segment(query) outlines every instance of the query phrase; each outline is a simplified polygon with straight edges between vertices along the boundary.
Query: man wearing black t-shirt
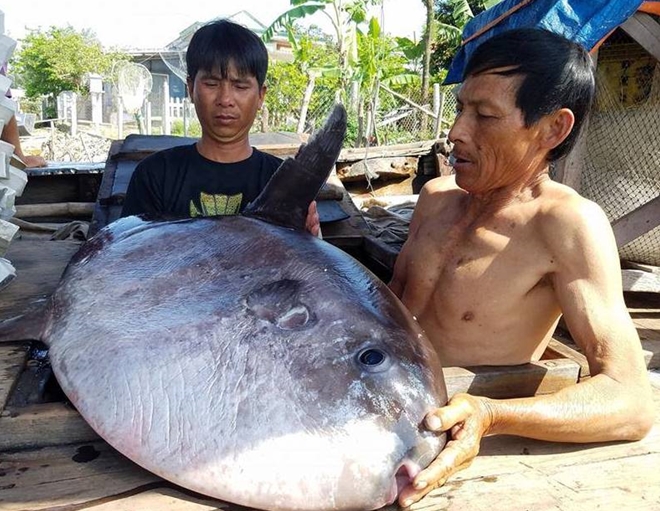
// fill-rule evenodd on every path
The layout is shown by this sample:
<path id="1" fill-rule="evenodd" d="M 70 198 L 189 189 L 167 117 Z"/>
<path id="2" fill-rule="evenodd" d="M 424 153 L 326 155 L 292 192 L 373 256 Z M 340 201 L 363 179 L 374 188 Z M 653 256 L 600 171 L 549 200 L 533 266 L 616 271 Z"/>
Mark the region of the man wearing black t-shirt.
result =
<path id="1" fill-rule="evenodd" d="M 137 166 L 128 187 L 121 216 L 142 214 L 167 215 L 186 217 L 239 214 L 259 194 L 281 163 L 280 159 L 253 148 L 249 141 L 249 132 L 266 95 L 265 79 L 268 66 L 268 55 L 265 46 L 256 34 L 241 26 L 226 20 L 220 20 L 205 25 L 194 34 L 187 50 L 188 90 L 195 107 L 202 131 L 201 139 L 193 145 L 176 147 L 155 153 L 146 158 Z M 310 206 L 306 224 L 307 230 L 316 236 L 319 230 L 319 219 L 314 201 Z"/>

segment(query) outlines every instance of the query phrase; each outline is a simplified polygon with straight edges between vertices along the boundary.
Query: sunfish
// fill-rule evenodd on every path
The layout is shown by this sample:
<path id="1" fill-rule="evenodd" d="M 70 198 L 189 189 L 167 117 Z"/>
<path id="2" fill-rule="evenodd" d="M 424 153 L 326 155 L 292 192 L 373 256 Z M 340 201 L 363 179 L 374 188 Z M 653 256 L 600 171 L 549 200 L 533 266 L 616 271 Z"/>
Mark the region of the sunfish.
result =
<path id="1" fill-rule="evenodd" d="M 285 160 L 265 189 L 241 216 L 154 221 L 131 217 L 112 223 L 87 242 L 72 259 L 51 299 L 39 338 L 49 345 L 52 368 L 64 392 L 98 434 L 129 459 L 165 479 L 205 495 L 246 506 L 268 510 L 373 510 L 394 502 L 401 487 L 437 456 L 446 437 L 423 430 L 423 415 L 448 400 L 440 362 L 420 327 L 387 287 L 351 256 L 303 231 L 307 209 L 338 158 L 346 127 L 346 110 L 337 105 L 323 129 L 292 159 Z"/>

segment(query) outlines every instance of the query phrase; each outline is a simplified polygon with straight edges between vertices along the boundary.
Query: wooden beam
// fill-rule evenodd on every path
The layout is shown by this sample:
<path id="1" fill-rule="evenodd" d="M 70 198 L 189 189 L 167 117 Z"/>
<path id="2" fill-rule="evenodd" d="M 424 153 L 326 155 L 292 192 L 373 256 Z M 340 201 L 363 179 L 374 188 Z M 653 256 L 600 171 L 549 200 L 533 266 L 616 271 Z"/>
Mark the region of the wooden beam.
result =
<path id="1" fill-rule="evenodd" d="M 612 227 L 618 247 L 622 247 L 660 225 L 660 194 L 658 196 L 632 211 L 612 222 Z"/>
<path id="2" fill-rule="evenodd" d="M 132 463 L 119 453 L 103 442 L 97 442 L 15 452 L 3 452 L 0 461 L 0 507 L 5 511 L 69 510 L 94 509 L 98 506 L 112 500 L 120 501 L 112 508 L 116 511 L 121 509 L 134 511 L 147 509 L 189 511 L 185 501 L 181 501 L 182 506 L 167 507 L 137 508 L 130 505 L 124 507 L 121 503 L 122 498 L 148 489 L 155 484 L 162 484 L 160 478 Z M 212 509 L 222 509 L 220 502 Z"/>
<path id="3" fill-rule="evenodd" d="M 580 365 L 572 360 L 563 359 L 545 360 L 514 366 L 500 366 L 454 367 L 443 368 L 446 383 L 449 396 L 462 392 L 468 392 L 473 395 L 480 395 L 492 398 L 508 398 L 521 397 L 552 393 L 578 382 L 580 370 Z"/>
<path id="4" fill-rule="evenodd" d="M 436 140 L 428 140 L 424 141 L 388 146 L 378 146 L 355 148 L 347 148 L 342 150 L 338 159 L 338 163 L 358 161 L 365 159 L 404 156 L 420 156 L 428 154 L 433 150 Z"/>
<path id="5" fill-rule="evenodd" d="M 84 217 L 92 215 L 94 208 L 94 203 L 78 202 L 65 202 L 61 203 L 16 205 L 16 212 L 15 217 L 23 219 L 26 218 L 44 217 L 57 216 L 80 216 Z"/>
<path id="6" fill-rule="evenodd" d="M 0 452 L 22 449 L 69 444 L 73 443 L 94 441 L 99 439 L 98 435 L 87 423 L 77 411 L 70 406 L 60 402 L 31 405 L 23 407 L 8 407 L 0 415 Z"/>
<path id="7" fill-rule="evenodd" d="M 413 107 L 419 110 L 423 113 L 429 116 L 434 119 L 437 119 L 438 115 L 427 108 L 412 101 L 408 98 L 394 91 L 382 84 L 379 84 L 379 87 L 395 97 L 403 101 Z"/>
<path id="8" fill-rule="evenodd" d="M 623 23 L 620 27 L 638 42 L 644 49 L 658 60 L 660 60 L 660 24 L 655 21 L 652 17 L 647 14 L 638 12 Z"/>
<path id="9" fill-rule="evenodd" d="M 0 345 L 0 411 L 2 411 L 25 365 L 28 355 L 29 343 L 22 343 L 18 344 L 14 344 Z"/>
<path id="10" fill-rule="evenodd" d="M 622 272 L 622 282 L 624 291 L 660 293 L 660 275 L 640 270 L 630 269 L 624 269 Z"/>

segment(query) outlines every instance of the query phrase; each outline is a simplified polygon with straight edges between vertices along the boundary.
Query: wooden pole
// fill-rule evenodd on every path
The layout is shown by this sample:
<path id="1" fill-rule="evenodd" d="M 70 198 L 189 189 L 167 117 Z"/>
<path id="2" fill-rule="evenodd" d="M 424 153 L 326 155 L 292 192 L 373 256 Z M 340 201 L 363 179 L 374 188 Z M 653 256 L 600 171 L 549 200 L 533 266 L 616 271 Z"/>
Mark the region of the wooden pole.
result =
<path id="1" fill-rule="evenodd" d="M 120 95 L 117 95 L 117 102 L 118 103 L 117 110 L 117 126 L 118 140 L 123 140 L 123 102 Z"/>
<path id="2" fill-rule="evenodd" d="M 145 105 L 145 122 L 146 134 L 151 136 L 152 132 L 152 117 L 151 102 L 146 100 Z"/>
<path id="3" fill-rule="evenodd" d="M 164 101 L 162 117 L 162 124 L 161 133 L 165 135 L 170 135 L 171 133 L 170 101 L 171 101 L 169 90 L 169 78 L 163 81 L 163 95 Z"/>
<path id="4" fill-rule="evenodd" d="M 429 116 L 435 119 L 436 117 L 435 113 L 429 110 L 425 107 L 418 104 L 414 102 L 408 98 L 390 89 L 384 85 L 380 83 L 379 87 L 387 92 L 398 98 Z"/>
<path id="5" fill-rule="evenodd" d="M 184 98 L 183 101 L 183 120 L 184 136 L 187 137 L 188 135 L 189 129 L 189 125 L 188 106 L 189 102 L 188 98 Z"/>
<path id="6" fill-rule="evenodd" d="M 16 211 L 14 217 L 19 219 L 40 217 L 61 216 L 92 216 L 95 203 L 65 202 L 67 203 L 54 203 L 15 205 Z"/>
<path id="7" fill-rule="evenodd" d="M 77 133 L 77 94 L 72 92 L 71 97 L 71 101 L 70 105 L 71 113 L 71 127 L 70 134 L 74 137 Z"/>
<path id="8" fill-rule="evenodd" d="M 434 129 L 434 138 L 439 138 L 442 127 L 442 122 L 445 96 L 440 90 L 440 85 L 436 83 L 433 87 L 434 111 L 436 115 Z"/>

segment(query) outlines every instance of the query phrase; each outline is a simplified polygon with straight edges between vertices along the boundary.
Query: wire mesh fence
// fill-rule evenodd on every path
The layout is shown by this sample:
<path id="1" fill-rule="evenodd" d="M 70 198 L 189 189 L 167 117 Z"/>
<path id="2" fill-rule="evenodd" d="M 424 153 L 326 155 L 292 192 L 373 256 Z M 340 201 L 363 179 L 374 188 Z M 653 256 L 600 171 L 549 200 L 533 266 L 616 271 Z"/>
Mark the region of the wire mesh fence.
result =
<path id="1" fill-rule="evenodd" d="M 660 195 L 660 146 L 657 141 L 660 130 L 660 66 L 657 60 L 645 51 L 641 46 L 619 29 L 608 40 L 601 48 L 598 55 L 597 94 L 595 109 L 590 118 L 587 137 L 586 154 L 581 175 L 580 191 L 583 195 L 599 204 L 605 211 L 610 221 L 614 221 L 652 199 Z M 656 228 L 621 248 L 620 254 L 623 259 L 660 266 L 660 228 Z"/>

